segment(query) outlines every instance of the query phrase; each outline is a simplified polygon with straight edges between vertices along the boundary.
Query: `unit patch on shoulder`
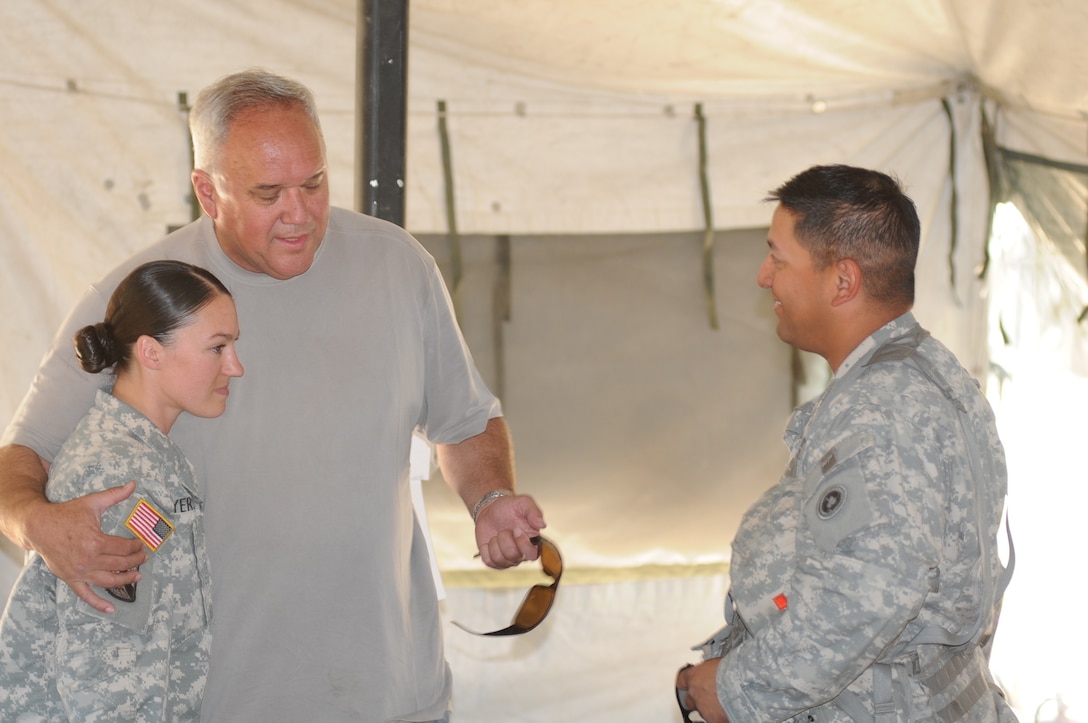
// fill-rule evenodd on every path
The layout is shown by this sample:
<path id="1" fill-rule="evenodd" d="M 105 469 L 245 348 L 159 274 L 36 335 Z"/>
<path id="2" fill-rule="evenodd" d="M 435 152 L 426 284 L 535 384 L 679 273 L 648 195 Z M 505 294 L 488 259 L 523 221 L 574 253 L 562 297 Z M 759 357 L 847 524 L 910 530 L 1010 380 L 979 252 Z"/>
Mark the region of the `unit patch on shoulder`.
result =
<path id="1" fill-rule="evenodd" d="M 140 499 L 126 521 L 124 525 L 149 547 L 151 551 L 156 551 L 171 534 L 174 530 L 173 525 L 154 507 L 144 499 Z"/>
<path id="2" fill-rule="evenodd" d="M 831 518 L 842 508 L 847 496 L 847 490 L 842 485 L 835 485 L 826 490 L 819 499 L 817 505 L 817 513 L 820 519 L 827 520 Z"/>
<path id="3" fill-rule="evenodd" d="M 106 592 L 115 599 L 128 603 L 136 602 L 137 582 L 132 582 L 119 587 L 106 588 Z"/>

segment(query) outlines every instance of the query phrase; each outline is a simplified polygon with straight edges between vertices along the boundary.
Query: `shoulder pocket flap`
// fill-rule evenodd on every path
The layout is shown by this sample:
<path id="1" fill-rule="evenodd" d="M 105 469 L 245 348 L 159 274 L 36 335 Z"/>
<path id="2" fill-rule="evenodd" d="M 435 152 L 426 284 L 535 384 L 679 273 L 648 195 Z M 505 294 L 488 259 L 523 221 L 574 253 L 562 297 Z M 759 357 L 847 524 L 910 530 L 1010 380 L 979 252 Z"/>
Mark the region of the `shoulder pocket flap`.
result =
<path id="1" fill-rule="evenodd" d="M 862 455 L 873 447 L 871 435 L 865 434 L 852 439 L 845 445 L 838 445 L 825 456 L 826 465 L 820 465 L 823 472 L 803 504 L 804 525 L 811 533 L 818 547 L 826 552 L 832 552 L 843 539 L 872 522 L 873 516 L 866 483 Z"/>

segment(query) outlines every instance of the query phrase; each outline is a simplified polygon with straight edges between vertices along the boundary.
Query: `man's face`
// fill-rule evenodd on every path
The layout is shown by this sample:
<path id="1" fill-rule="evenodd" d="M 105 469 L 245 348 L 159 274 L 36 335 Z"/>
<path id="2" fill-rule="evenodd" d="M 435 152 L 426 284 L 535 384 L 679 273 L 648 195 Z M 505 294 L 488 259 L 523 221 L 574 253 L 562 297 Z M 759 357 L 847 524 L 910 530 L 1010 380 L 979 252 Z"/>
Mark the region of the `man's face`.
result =
<path id="1" fill-rule="evenodd" d="M 798 241 L 795 234 L 795 215 L 779 204 L 774 213 L 767 240 L 769 251 L 758 272 L 757 282 L 760 287 L 770 290 L 778 320 L 777 333 L 782 340 L 803 350 L 820 354 L 832 342 L 829 334 L 832 328 L 830 313 L 836 288 L 836 276 L 833 264 L 823 271 L 816 268 L 810 253 Z"/>
<path id="2" fill-rule="evenodd" d="M 204 209 L 214 221 L 218 240 L 225 253 L 242 268 L 278 279 L 287 279 L 308 271 L 327 228 L 329 213 L 329 193 L 324 143 L 319 130 L 303 109 L 297 106 L 255 109 L 236 118 L 221 150 L 218 166 L 211 175 L 201 170 L 193 171 L 194 186 Z"/>

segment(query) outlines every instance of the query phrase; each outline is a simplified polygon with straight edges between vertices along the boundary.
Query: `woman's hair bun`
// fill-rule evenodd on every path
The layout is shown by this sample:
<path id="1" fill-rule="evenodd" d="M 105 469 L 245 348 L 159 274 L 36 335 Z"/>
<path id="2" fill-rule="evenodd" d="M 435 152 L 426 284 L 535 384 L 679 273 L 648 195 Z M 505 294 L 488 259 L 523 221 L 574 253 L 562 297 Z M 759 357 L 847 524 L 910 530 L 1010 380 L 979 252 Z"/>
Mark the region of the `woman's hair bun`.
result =
<path id="1" fill-rule="evenodd" d="M 74 337 L 76 352 L 81 368 L 90 373 L 97 373 L 114 365 L 117 361 L 115 340 L 108 324 L 103 321 L 95 324 L 83 327 Z"/>

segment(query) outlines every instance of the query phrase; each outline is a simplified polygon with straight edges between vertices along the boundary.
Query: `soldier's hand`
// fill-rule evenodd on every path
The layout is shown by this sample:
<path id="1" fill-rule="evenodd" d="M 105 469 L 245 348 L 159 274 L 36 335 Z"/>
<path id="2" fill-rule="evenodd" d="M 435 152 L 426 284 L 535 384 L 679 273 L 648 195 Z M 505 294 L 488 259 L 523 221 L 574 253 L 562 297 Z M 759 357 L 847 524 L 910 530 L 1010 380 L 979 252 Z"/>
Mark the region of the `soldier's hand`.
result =
<path id="1" fill-rule="evenodd" d="M 99 611 L 111 614 L 115 609 L 113 604 L 98 596 L 90 586 L 117 587 L 140 580 L 139 573 L 134 569 L 147 560 L 147 554 L 142 541 L 106 535 L 101 529 L 101 516 L 106 509 L 129 498 L 137 486 L 134 481 L 124 485 L 59 503 L 44 503 L 35 510 L 28 524 L 28 539 L 51 571 L 61 580 L 68 584 L 80 598 Z"/>
<path id="2" fill-rule="evenodd" d="M 715 658 L 693 666 L 687 666 L 678 673 L 676 681 L 676 689 L 686 692 L 686 705 L 689 710 L 696 710 L 707 723 L 729 723 L 729 720 L 718 698 L 717 691 L 717 672 L 721 659 Z"/>

